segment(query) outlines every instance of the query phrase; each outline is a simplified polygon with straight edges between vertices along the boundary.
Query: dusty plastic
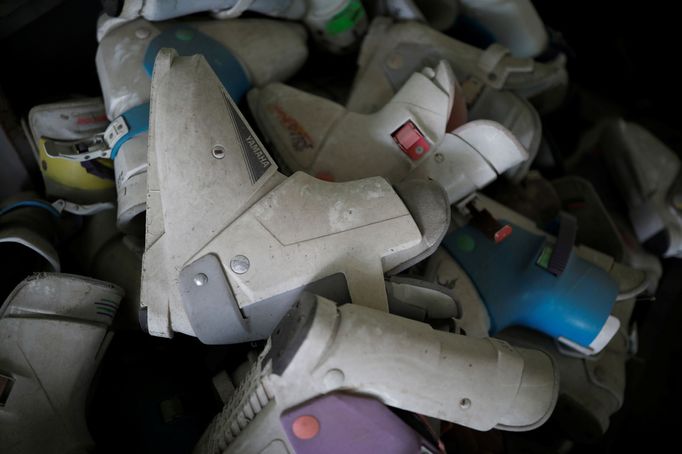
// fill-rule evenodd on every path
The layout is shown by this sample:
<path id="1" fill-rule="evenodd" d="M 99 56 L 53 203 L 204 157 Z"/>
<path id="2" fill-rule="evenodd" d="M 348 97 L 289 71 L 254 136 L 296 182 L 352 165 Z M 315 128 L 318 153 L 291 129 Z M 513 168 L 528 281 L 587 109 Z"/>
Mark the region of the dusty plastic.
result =
<path id="1" fill-rule="evenodd" d="M 490 338 L 481 339 L 433 330 L 429 325 L 353 304 L 338 307 L 331 301 L 307 293 L 291 310 L 279 325 L 252 370 L 220 414 L 212 422 L 195 448 L 195 453 L 261 452 L 294 453 L 284 431 L 282 413 L 320 395 L 338 390 L 372 396 L 387 405 L 481 430 L 496 428 L 517 431 L 530 430 L 539 426 L 550 416 L 557 398 L 558 380 L 550 356 L 535 350 L 515 349 L 504 342 Z"/>
<path id="2" fill-rule="evenodd" d="M 329 100 L 280 84 L 271 84 L 261 89 L 252 90 L 248 96 L 253 113 L 261 129 L 272 142 L 287 166 L 293 170 L 303 170 L 315 176 L 332 181 L 347 181 L 379 174 L 395 184 L 407 179 L 421 178 L 435 180 L 445 188 L 450 202 L 454 203 L 494 180 L 499 174 L 525 161 L 528 153 L 510 132 L 497 123 L 481 120 L 465 124 L 451 132 L 446 131 L 455 98 L 455 78 L 447 62 L 441 61 L 435 69 L 429 68 L 414 74 L 394 97 L 377 113 L 370 115 L 356 114 Z"/>
<path id="3" fill-rule="evenodd" d="M 265 338 L 306 287 L 312 286 L 324 294 L 387 311 L 387 301 L 383 274 L 435 247 L 429 239 L 436 241 L 445 233 L 449 219 L 447 201 L 443 194 L 440 202 L 416 207 L 427 212 L 414 217 L 386 180 L 377 177 L 345 183 L 329 183 L 298 172 L 288 178 L 282 175 L 202 56 L 180 57 L 164 49 L 157 58 L 152 89 L 147 221 L 140 304 L 146 312 L 150 334 L 168 337 L 175 331 L 198 336 L 204 343 L 230 343 Z M 414 218 L 427 219 L 434 217 L 442 219 L 442 225 L 422 224 L 436 232 L 422 232 Z M 440 188 L 421 187 L 415 188 L 437 199 Z"/>
<path id="4" fill-rule="evenodd" d="M 550 63 L 540 63 L 533 60 L 512 57 L 507 49 L 497 44 L 482 50 L 451 38 L 417 22 L 394 23 L 388 18 L 378 18 L 373 21 L 363 44 L 358 61 L 359 68 L 347 106 L 350 111 L 366 113 L 375 112 L 383 106 L 414 72 L 426 66 L 433 66 L 443 59 L 449 62 L 459 81 L 474 78 L 495 89 L 509 90 L 531 100 L 540 112 L 546 112 L 554 109 L 562 102 L 568 81 L 563 58 L 559 57 Z"/>
<path id="5" fill-rule="evenodd" d="M 86 400 L 91 381 L 112 337 L 109 329 L 123 293 L 119 288 L 108 283 L 74 275 L 45 273 L 34 275 L 21 283 L 7 299 L 0 311 L 0 389 L 0 451 L 21 454 L 43 453 L 48 446 L 51 452 L 87 452 L 95 447 L 88 431 L 85 416 Z"/>
<path id="6" fill-rule="evenodd" d="M 258 86 L 290 77 L 306 60 L 305 32 L 300 25 L 259 19 L 247 19 L 236 21 L 163 22 L 152 23 L 139 19 L 115 28 L 103 38 L 98 48 L 96 61 L 108 117 L 113 125 L 118 121 L 126 126 L 126 132 L 113 140 L 115 170 L 118 198 L 118 226 L 125 230 L 134 230 L 136 218 L 144 212 L 146 192 L 146 165 L 148 116 L 152 66 L 157 51 L 162 47 L 173 47 L 186 56 L 203 52 L 213 65 L 220 68 L 221 80 L 235 97 L 240 98 L 251 85 Z"/>

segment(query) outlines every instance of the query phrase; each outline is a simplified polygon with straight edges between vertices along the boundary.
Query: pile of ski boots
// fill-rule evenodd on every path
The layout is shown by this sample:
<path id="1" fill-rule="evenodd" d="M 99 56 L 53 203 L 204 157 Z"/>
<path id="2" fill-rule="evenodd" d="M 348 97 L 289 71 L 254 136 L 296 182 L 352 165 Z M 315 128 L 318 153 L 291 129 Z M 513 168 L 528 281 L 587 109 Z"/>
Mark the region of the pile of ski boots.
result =
<path id="1" fill-rule="evenodd" d="M 139 329 L 153 337 L 193 336 L 206 345 L 253 345 L 247 363 L 226 365 L 213 381 L 223 406 L 196 442 L 195 453 L 448 452 L 458 430 L 530 433 L 553 417 L 571 440 L 593 440 L 607 432 L 610 416 L 623 405 L 626 361 L 636 353 L 636 325 L 629 323 L 637 298 L 654 293 L 662 269 L 656 256 L 682 256 L 682 196 L 678 187 L 679 159 L 652 135 L 636 124 L 610 119 L 593 132 L 579 156 L 599 147 L 622 189 L 634 229 L 614 222 L 589 181 L 571 175 L 549 182 L 531 168 L 543 142 L 540 116 L 560 106 L 568 84 L 564 55 L 554 49 L 543 24 L 528 0 L 494 2 L 419 0 L 206 0 L 194 1 L 129 0 L 108 3 L 98 23 L 96 65 L 103 96 L 41 105 L 32 109 L 24 123 L 44 180 L 44 194 L 15 194 L 0 205 L 0 243 L 6 280 L 0 319 L 0 450 L 19 453 L 88 451 L 95 448 L 84 418 L 88 389 L 115 329 Z M 310 86 L 300 72 L 310 54 L 357 55 L 358 68 L 344 104 L 298 87 Z M 65 254 L 71 269 L 87 270 L 87 277 L 61 273 Z M 487 37 L 461 41 L 473 25 Z M 516 188 L 503 194 L 485 188 L 492 183 Z"/>

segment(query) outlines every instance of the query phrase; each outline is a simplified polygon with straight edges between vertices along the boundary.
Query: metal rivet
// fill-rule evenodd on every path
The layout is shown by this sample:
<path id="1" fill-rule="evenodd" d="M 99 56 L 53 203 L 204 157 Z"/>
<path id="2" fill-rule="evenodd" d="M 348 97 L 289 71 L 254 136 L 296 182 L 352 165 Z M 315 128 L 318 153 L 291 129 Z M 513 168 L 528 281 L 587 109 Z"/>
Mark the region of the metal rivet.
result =
<path id="1" fill-rule="evenodd" d="M 232 258 L 230 262 L 230 266 L 231 270 L 237 274 L 244 274 L 249 270 L 250 266 L 250 261 L 246 256 L 242 255 L 237 255 Z"/>
<path id="2" fill-rule="evenodd" d="M 421 146 L 417 146 L 415 149 L 415 152 L 418 154 L 423 154 L 424 150 L 425 149 Z"/>
<path id="3" fill-rule="evenodd" d="M 387 66 L 391 69 L 395 70 L 400 69 L 403 65 L 403 59 L 401 55 L 397 53 L 393 53 L 388 57 L 387 62 Z"/>
<path id="4" fill-rule="evenodd" d="M 459 404 L 461 408 L 465 410 L 471 407 L 471 403 L 470 399 L 466 398 L 464 398 L 460 400 Z"/>
<path id="5" fill-rule="evenodd" d="M 212 155 L 217 159 L 223 159 L 225 155 L 225 149 L 223 146 L 217 145 L 212 149 Z"/>
<path id="6" fill-rule="evenodd" d="M 199 273 L 194 276 L 193 280 L 196 286 L 200 287 L 206 284 L 208 280 L 207 276 L 203 273 Z"/>
<path id="7" fill-rule="evenodd" d="M 140 39 L 145 39 L 149 37 L 150 33 L 149 29 L 145 28 L 138 28 L 135 32 L 135 36 Z"/>
<path id="8" fill-rule="evenodd" d="M 442 163 L 444 160 L 444 156 L 440 153 L 436 153 L 434 156 L 435 161 L 438 163 Z"/>

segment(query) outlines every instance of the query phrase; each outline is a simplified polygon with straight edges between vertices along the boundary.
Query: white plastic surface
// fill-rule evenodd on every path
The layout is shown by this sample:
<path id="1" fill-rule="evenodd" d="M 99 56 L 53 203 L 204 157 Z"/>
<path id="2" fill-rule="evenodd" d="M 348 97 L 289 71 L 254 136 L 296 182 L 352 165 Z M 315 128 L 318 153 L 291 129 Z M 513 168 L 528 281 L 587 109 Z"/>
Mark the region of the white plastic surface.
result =
<path id="1" fill-rule="evenodd" d="M 319 395 L 335 391 L 341 391 L 369 395 L 390 406 L 452 422 L 479 430 L 488 430 L 495 427 L 505 430 L 529 430 L 542 424 L 553 411 L 558 391 L 558 377 L 549 356 L 538 351 L 513 348 L 505 342 L 489 338 L 481 339 L 433 330 L 429 325 L 352 304 L 338 307 L 331 301 L 317 297 L 314 316 L 305 336 L 300 333 L 277 333 L 281 337 L 301 340 L 289 361 L 278 356 L 270 361 L 268 351 L 278 340 L 274 335 L 249 376 L 204 434 L 194 452 L 268 452 L 267 447 L 279 442 L 289 446 L 278 416 L 281 412 Z M 293 328 L 282 324 L 278 329 Z"/>
<path id="2" fill-rule="evenodd" d="M 523 147 L 510 132 L 497 123 L 481 120 L 466 124 L 451 133 L 446 133 L 446 127 L 455 98 L 455 77 L 447 63 L 442 60 L 435 69 L 427 68 L 413 75 L 397 94 L 377 113 L 370 115 L 357 114 L 327 100 L 281 84 L 274 84 L 250 92 L 249 101 L 256 119 L 264 132 L 274 144 L 287 166 L 294 170 L 303 170 L 313 175 L 340 181 L 380 175 L 395 184 L 407 178 L 425 178 L 437 180 L 445 189 L 452 204 L 494 180 L 498 174 L 526 160 L 527 154 Z M 394 139 L 394 134 L 410 120 L 428 144 L 421 157 L 409 156 Z"/>
<path id="3" fill-rule="evenodd" d="M 155 67 L 150 136 L 146 249 L 143 260 L 141 304 L 147 308 L 150 334 L 169 337 L 173 331 L 194 334 L 179 295 L 178 277 L 182 268 L 209 253 L 219 258 L 238 304 L 243 307 L 337 273 L 345 274 L 352 301 L 386 310 L 387 302 L 382 273 L 397 266 L 407 250 L 421 244 L 422 236 L 410 213 L 396 193 L 384 179 L 376 177 L 342 184 L 321 181 L 299 172 L 287 179 L 283 176 L 237 110 L 203 57 L 176 57 L 164 50 L 159 54 Z M 230 260 L 239 254 L 248 258 L 251 267 L 239 274 L 230 268 Z M 250 150 L 258 155 L 258 166 L 268 163 L 254 178 L 257 167 L 250 167 L 244 157 Z M 224 149 L 223 157 L 217 160 L 212 154 L 217 145 Z"/>
<path id="4" fill-rule="evenodd" d="M 461 313 L 456 320 L 456 324 L 468 336 L 480 338 L 489 337 L 490 327 L 490 317 L 474 284 L 466 273 L 449 254 L 446 250 L 440 248 L 429 258 L 423 278 L 451 289 L 454 297 L 461 308 Z"/>

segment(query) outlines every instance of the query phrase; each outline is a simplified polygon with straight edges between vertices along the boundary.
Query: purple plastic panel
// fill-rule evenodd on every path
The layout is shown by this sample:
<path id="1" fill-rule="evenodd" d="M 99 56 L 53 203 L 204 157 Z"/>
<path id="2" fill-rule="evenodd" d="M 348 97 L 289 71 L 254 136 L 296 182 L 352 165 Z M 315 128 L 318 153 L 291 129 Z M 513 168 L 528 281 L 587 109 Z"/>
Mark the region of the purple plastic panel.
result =
<path id="1" fill-rule="evenodd" d="M 384 453 L 401 454 L 438 453 L 434 447 L 380 402 L 372 398 L 340 393 L 333 393 L 313 399 L 302 405 L 283 412 L 280 419 L 289 441 L 297 454 L 349 454 L 369 454 Z"/>

